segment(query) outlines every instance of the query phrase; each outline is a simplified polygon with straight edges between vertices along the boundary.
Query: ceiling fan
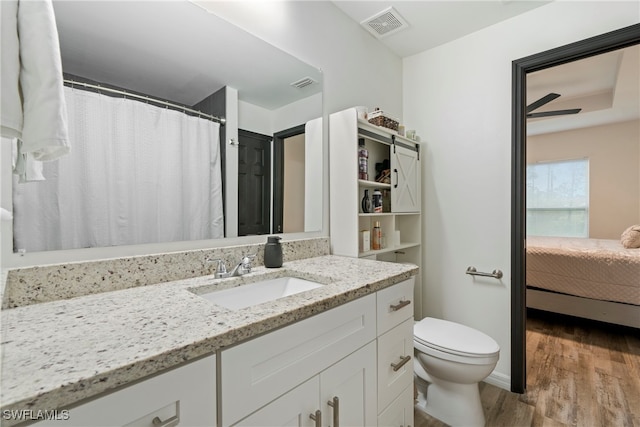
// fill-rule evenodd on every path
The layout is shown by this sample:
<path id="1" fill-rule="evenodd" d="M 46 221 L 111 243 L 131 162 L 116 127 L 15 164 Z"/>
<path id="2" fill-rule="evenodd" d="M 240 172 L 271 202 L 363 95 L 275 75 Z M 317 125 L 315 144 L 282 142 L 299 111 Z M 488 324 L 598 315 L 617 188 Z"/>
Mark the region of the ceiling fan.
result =
<path id="1" fill-rule="evenodd" d="M 582 108 L 573 109 L 559 110 L 540 112 L 535 113 L 533 111 L 552 101 L 561 96 L 560 94 L 554 93 L 550 93 L 530 104 L 526 108 L 526 118 L 532 118 L 547 117 L 551 116 L 562 115 L 576 114 L 580 112 Z"/>

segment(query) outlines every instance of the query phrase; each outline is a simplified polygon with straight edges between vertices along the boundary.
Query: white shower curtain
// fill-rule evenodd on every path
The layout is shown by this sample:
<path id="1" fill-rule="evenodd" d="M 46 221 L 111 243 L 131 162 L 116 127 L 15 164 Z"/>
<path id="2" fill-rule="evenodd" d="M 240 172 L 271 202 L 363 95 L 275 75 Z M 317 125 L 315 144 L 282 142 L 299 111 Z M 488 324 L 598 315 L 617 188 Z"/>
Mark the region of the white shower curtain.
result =
<path id="1" fill-rule="evenodd" d="M 65 88 L 68 109 L 70 138 L 73 149 L 69 156 L 44 164 L 46 181 L 20 184 L 14 182 L 14 248 L 36 251 L 221 238 L 223 234 L 222 186 L 219 149 L 219 124 L 174 111 L 123 98 L 116 98 L 76 89 Z"/>

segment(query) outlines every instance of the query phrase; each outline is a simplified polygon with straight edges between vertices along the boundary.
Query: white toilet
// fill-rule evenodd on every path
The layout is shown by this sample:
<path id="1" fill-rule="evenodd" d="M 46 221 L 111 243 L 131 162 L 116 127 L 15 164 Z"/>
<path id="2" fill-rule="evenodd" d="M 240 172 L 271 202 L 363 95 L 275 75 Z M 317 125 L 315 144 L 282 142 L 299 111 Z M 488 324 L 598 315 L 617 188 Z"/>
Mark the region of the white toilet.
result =
<path id="1" fill-rule="evenodd" d="M 486 378 L 493 371 L 499 358 L 499 347 L 495 340 L 483 333 L 472 328 L 452 322 L 434 318 L 426 318 L 414 324 L 414 345 L 416 361 L 414 367 L 418 392 L 417 408 L 451 426 L 485 426 L 485 418 L 480 399 L 478 383 Z"/>

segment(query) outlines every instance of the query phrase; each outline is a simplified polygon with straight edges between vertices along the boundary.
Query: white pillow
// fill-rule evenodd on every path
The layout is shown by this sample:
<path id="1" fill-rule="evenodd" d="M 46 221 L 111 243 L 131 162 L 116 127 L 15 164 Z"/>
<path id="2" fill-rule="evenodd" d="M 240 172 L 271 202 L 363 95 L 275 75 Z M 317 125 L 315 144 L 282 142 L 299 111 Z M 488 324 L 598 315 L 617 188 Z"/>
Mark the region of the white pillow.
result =
<path id="1" fill-rule="evenodd" d="M 626 248 L 640 248 L 640 225 L 633 225 L 628 228 L 622 233 L 621 240 L 622 245 Z"/>

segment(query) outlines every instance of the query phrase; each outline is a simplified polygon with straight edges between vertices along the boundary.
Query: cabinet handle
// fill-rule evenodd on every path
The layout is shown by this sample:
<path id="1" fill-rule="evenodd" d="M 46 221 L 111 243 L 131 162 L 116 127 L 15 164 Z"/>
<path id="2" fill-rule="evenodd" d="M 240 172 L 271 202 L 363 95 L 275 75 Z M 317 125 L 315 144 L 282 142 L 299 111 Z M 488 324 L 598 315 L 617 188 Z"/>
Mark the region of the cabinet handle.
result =
<path id="1" fill-rule="evenodd" d="M 394 305 L 392 303 L 390 306 L 391 311 L 397 311 L 401 309 L 406 306 L 410 305 L 412 301 L 408 300 L 400 300 L 400 302 L 399 303 Z"/>
<path id="2" fill-rule="evenodd" d="M 336 396 L 334 396 L 333 399 L 327 402 L 328 405 L 333 408 L 333 427 L 339 427 L 339 398 Z"/>
<path id="3" fill-rule="evenodd" d="M 396 363 L 391 363 L 391 367 L 392 367 L 394 372 L 398 371 L 399 369 L 411 360 L 411 356 L 409 355 L 402 357 L 401 358 L 400 362 Z"/>
<path id="4" fill-rule="evenodd" d="M 311 414 L 310 413 L 309 418 L 315 421 L 315 427 L 322 427 L 322 420 L 321 411 L 316 409 L 315 414 Z"/>
<path id="5" fill-rule="evenodd" d="M 180 421 L 180 419 L 178 415 L 176 415 L 164 421 L 163 421 L 157 416 L 153 418 L 152 422 L 153 426 L 160 427 L 173 427 L 178 425 Z"/>
<path id="6" fill-rule="evenodd" d="M 394 172 L 396 176 L 396 182 L 394 186 L 394 188 L 398 188 L 399 179 L 398 176 L 398 170 L 396 169 L 394 169 Z"/>

